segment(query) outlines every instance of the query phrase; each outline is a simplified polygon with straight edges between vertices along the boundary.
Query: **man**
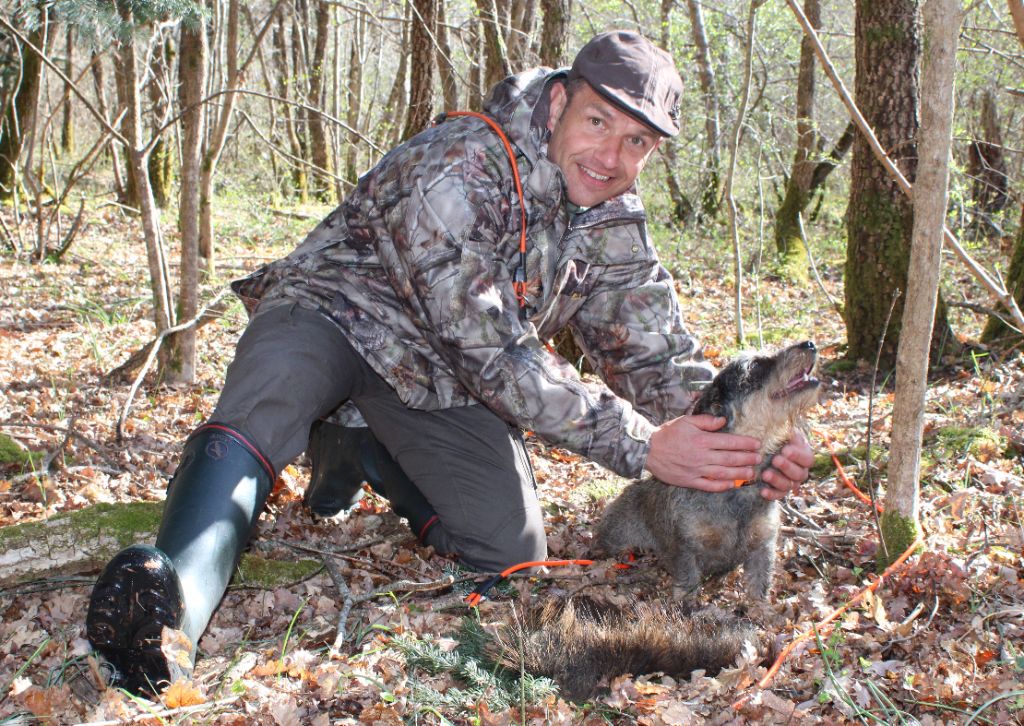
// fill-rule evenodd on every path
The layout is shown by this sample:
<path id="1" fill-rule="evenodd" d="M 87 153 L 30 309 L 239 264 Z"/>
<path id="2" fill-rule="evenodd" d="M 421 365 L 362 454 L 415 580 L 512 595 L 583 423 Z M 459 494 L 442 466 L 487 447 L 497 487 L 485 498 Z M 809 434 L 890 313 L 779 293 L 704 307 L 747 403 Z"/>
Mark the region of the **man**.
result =
<path id="1" fill-rule="evenodd" d="M 175 675 L 160 651 L 161 629 L 170 626 L 197 642 L 219 601 L 278 471 L 308 447 L 314 462 L 307 501 L 314 512 L 330 515 L 353 503 L 364 479 L 384 494 L 424 542 L 470 567 L 490 572 L 547 554 L 542 517 L 521 430 L 589 457 L 624 476 L 638 477 L 645 469 L 669 485 L 721 490 L 751 476 L 759 457 L 756 439 L 715 432 L 725 421 L 687 414 L 695 390 L 713 374 L 682 322 L 670 275 L 660 266 L 646 233 L 644 211 L 634 189 L 637 177 L 663 138 L 677 134 L 681 82 L 670 56 L 635 33 L 613 32 L 597 36 L 581 50 L 569 71 L 534 70 L 505 80 L 492 91 L 484 109 L 510 139 L 522 189 L 500 136 L 478 117 L 451 117 L 390 152 L 292 254 L 249 277 L 236 288 L 255 312 L 240 341 L 213 418 L 191 435 L 173 480 L 155 547 L 134 546 L 116 556 L 97 580 L 86 625 L 91 643 L 119 669 L 128 688 L 149 690 Z M 770 497 L 781 497 L 805 478 L 813 456 L 805 439 L 798 437 L 773 462 Z M 605 383 L 584 383 L 570 364 L 547 350 L 542 341 L 569 325 Z M 527 227 L 525 253 L 520 248 L 523 219 Z"/>

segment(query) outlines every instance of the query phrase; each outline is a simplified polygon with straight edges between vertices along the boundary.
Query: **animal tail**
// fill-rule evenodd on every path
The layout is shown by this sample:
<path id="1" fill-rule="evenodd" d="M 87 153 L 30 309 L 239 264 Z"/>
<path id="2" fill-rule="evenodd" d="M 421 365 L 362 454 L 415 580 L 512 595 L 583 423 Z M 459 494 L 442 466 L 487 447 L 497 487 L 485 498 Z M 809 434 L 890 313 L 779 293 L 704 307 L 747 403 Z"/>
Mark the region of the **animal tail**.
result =
<path id="1" fill-rule="evenodd" d="M 583 700 L 593 696 L 598 687 L 623 674 L 640 675 L 659 671 L 674 677 L 685 677 L 695 670 L 704 668 L 710 676 L 735 663 L 748 643 L 761 651 L 757 630 L 751 622 L 733 616 L 707 610 L 692 612 L 682 606 L 654 604 L 633 601 L 623 607 L 599 603 L 591 599 L 583 597 L 551 602 L 526 614 L 517 613 L 499 637 L 497 659 L 502 665 L 517 671 L 521 668 L 537 676 L 546 676 L 558 683 L 563 695 L 573 700 Z"/>

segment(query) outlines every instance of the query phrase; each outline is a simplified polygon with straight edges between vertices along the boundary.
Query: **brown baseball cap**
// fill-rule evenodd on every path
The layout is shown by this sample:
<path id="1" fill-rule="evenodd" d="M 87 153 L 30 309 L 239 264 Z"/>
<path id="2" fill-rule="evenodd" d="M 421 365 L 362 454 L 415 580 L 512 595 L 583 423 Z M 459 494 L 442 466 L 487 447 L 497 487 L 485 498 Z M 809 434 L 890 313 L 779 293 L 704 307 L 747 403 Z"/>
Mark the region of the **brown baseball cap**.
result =
<path id="1" fill-rule="evenodd" d="M 671 56 L 638 33 L 620 30 L 602 33 L 590 40 L 578 53 L 569 72 L 569 80 L 582 77 L 599 94 L 629 114 L 667 137 L 679 134 L 680 98 L 682 91 L 682 82 Z"/>

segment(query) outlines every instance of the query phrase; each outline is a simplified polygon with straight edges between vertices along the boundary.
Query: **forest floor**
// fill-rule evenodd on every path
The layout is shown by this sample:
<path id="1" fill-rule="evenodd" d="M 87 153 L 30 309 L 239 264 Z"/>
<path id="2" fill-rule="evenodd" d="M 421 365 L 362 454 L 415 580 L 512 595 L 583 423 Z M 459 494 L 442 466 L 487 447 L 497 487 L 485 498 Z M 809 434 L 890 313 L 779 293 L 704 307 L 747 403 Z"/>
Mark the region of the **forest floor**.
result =
<path id="1" fill-rule="evenodd" d="M 920 506 L 924 547 L 819 635 L 800 642 L 762 689 L 767 662 L 755 654 L 717 675 L 615 677 L 597 696 L 582 704 L 563 700 L 549 683 L 497 668 L 475 644 L 480 633 L 493 633 L 520 607 L 577 593 L 612 602 L 682 598 L 649 555 L 625 572 L 608 561 L 513 579 L 473 611 L 461 599 L 483 577 L 458 570 L 419 545 L 372 494 L 345 517 L 314 522 L 300 501 L 309 470 L 302 459 L 283 471 L 254 541 L 263 553 L 285 560 L 310 557 L 331 563 L 292 585 L 272 587 L 237 585 L 229 592 L 203 639 L 194 679 L 176 684 L 159 701 L 147 702 L 105 685 L 84 637 L 83 621 L 94 572 L 0 586 L 0 723 L 264 723 L 268 724 L 531 723 L 1024 723 L 1024 369 L 1020 352 L 976 351 L 969 361 L 943 369 L 929 387 Z M 97 211 L 62 263 L 37 264 L 0 252 L 0 432 L 37 457 L 0 466 L 0 527 L 41 520 L 100 502 L 161 501 L 186 435 L 212 412 L 221 378 L 246 317 L 237 303 L 201 331 L 198 382 L 187 387 L 163 385 L 150 373 L 128 411 L 120 443 L 115 432 L 133 380 L 103 378 L 152 337 L 146 265 L 137 222 L 110 205 Z M 838 265 L 822 260 L 823 286 L 797 290 L 767 276 L 747 275 L 744 300 L 752 320 L 758 307 L 766 345 L 812 337 L 819 346 L 824 394 L 807 425 L 820 460 L 810 481 L 785 503 L 774 594 L 768 606 L 745 605 L 736 573 L 704 585 L 696 601 L 728 610 L 745 608 L 777 651 L 827 617 L 872 582 L 879 539 L 872 511 L 845 487 L 827 446 L 861 489 L 884 483 L 893 399 L 891 384 L 881 373 L 872 397 L 870 366 L 841 366 L 844 329 L 823 289 L 842 299 Z M 586 558 L 601 508 L 624 482 L 588 461 L 529 439 L 553 558 Z M 688 247 L 678 289 L 688 323 L 700 334 L 710 358 L 719 364 L 735 351 L 730 258 L 719 251 Z M 274 215 L 254 203 L 230 230 L 222 226 L 218 285 L 289 249 L 316 220 Z M 971 340 L 981 320 L 957 310 L 956 330 Z M 945 274 L 959 294 L 971 285 L 950 260 Z M 334 649 L 340 618 L 346 635 Z"/>

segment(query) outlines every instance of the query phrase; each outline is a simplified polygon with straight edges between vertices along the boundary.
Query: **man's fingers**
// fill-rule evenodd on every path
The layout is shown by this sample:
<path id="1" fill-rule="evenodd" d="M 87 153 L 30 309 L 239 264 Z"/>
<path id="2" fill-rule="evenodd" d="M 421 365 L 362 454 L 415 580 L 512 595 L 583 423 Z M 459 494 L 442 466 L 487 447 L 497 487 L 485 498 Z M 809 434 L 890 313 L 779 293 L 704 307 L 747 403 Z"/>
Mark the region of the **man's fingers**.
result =
<path id="1" fill-rule="evenodd" d="M 663 481 L 665 483 L 682 488 L 690 488 L 708 492 L 720 492 L 729 490 L 735 486 L 734 482 L 730 481 L 700 477 L 680 481 L 679 483 Z"/>

